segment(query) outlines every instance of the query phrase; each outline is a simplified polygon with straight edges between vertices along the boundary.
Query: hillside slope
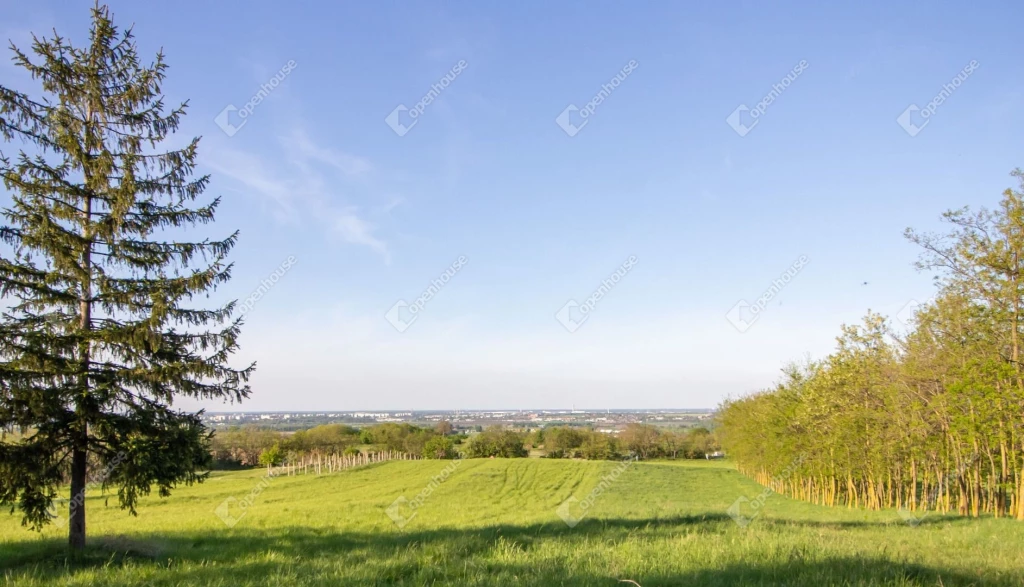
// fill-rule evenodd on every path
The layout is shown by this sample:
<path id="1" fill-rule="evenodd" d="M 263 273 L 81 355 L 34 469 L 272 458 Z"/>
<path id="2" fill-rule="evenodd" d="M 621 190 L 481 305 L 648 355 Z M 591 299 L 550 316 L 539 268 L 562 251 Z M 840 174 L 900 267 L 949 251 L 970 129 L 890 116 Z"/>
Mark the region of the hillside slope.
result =
<path id="1" fill-rule="evenodd" d="M 1024 585 L 1024 525 L 1007 520 L 972 520 L 928 516 L 912 527 L 895 512 L 868 512 L 824 508 L 769 495 L 757 516 L 751 504 L 763 489 L 720 462 L 630 464 L 532 459 L 480 459 L 457 463 L 438 461 L 390 462 L 323 476 L 263 477 L 264 471 L 219 473 L 200 486 L 178 489 L 170 499 L 146 498 L 134 519 L 95 493 L 88 498 L 90 558 L 64 569 L 64 530 L 52 527 L 39 536 L 20 527 L 18 515 L 0 518 L 0 564 L 7 585 L 387 585 L 617 585 L 626 578 L 642 585 Z M 751 521 L 743 528 L 726 512 L 740 497 L 748 497 L 739 512 Z"/>

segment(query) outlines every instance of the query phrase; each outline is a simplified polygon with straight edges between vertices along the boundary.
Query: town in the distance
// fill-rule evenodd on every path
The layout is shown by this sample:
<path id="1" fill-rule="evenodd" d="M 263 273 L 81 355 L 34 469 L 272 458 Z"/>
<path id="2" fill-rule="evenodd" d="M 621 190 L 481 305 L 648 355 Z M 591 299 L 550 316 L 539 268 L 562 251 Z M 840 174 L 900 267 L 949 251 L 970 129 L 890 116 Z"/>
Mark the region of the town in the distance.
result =
<path id="1" fill-rule="evenodd" d="M 579 409 L 574 408 L 565 410 L 400 410 L 265 412 L 204 412 L 204 423 L 215 429 L 252 425 L 282 431 L 294 431 L 325 424 L 369 425 L 381 423 L 405 423 L 422 426 L 433 426 L 442 421 L 450 422 L 454 430 L 468 432 L 495 425 L 526 429 L 565 425 L 593 427 L 598 432 L 614 434 L 624 429 L 628 424 L 637 423 L 676 428 L 686 428 L 709 424 L 714 411 L 709 409 L 655 409 L 645 410 Z"/>

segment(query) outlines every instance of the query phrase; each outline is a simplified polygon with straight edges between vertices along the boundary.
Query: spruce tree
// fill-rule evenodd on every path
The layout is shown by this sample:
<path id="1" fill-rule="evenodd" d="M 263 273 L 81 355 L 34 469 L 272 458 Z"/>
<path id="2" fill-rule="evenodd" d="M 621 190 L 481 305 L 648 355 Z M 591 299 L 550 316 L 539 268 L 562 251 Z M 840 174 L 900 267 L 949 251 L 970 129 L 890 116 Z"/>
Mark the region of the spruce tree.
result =
<path id="1" fill-rule="evenodd" d="M 138 497 L 156 487 L 162 497 L 177 485 L 204 480 L 210 436 L 198 414 L 172 409 L 175 397 L 240 401 L 249 395 L 248 379 L 255 364 L 234 370 L 227 362 L 236 349 L 241 318 L 232 318 L 234 302 L 210 309 L 195 301 L 229 279 L 232 265 L 225 260 L 238 238 L 237 231 L 223 240 L 176 240 L 183 230 L 212 222 L 219 200 L 200 202 L 210 177 L 195 175 L 198 137 L 177 150 L 160 147 L 178 128 L 188 102 L 168 111 L 160 91 L 166 68 L 162 50 L 148 67 L 140 62 L 131 29 L 119 33 L 106 6 L 92 8 L 90 40 L 82 49 L 55 33 L 52 38 L 34 38 L 31 57 L 12 44 L 13 61 L 42 86 L 39 98 L 0 85 L 0 130 L 9 152 L 0 151 L 0 173 L 11 200 L 0 230 L 0 290 L 4 308 L 0 324 L 0 504 L 23 512 L 22 524 L 38 530 L 53 519 L 51 508 L 61 486 L 70 478 L 69 542 L 73 549 L 84 548 L 86 531 L 84 492 L 90 473 L 106 488 L 116 488 L 119 504 L 135 516 Z"/>

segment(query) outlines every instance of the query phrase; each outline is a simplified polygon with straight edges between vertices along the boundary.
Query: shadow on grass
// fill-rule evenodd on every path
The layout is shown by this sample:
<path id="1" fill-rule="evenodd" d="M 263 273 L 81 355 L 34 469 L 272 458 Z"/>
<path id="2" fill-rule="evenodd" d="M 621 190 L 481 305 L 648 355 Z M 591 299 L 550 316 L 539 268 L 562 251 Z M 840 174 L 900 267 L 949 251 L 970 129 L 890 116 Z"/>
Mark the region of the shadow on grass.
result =
<path id="1" fill-rule="evenodd" d="M 957 516 L 950 516 L 932 515 L 917 520 L 912 524 L 894 514 L 891 520 L 869 521 L 861 521 L 839 520 L 833 521 L 796 519 L 777 517 L 756 518 L 751 524 L 775 527 L 798 527 L 828 529 L 910 528 L 937 525 L 968 525 L 979 522 L 978 518 L 972 518 Z"/>
<path id="2" fill-rule="evenodd" d="M 577 554 L 600 543 L 614 544 L 635 533 L 648 537 L 665 537 L 695 530 L 720 534 L 733 529 L 733 520 L 723 513 L 650 519 L 586 519 L 571 529 L 559 521 L 527 525 L 499 525 L 470 529 L 438 528 L 399 531 L 392 527 L 379 532 L 338 532 L 328 528 L 292 527 L 220 529 L 203 533 L 138 535 L 130 537 L 95 537 L 86 552 L 70 557 L 62 540 L 27 541 L 0 546 L 0 568 L 9 584 L 32 579 L 42 582 L 66 582 L 81 571 L 112 572 L 103 584 L 133 584 L 132 572 L 149 569 L 153 574 L 145 575 L 145 584 L 217 584 L 250 585 L 278 584 L 284 572 L 293 584 L 410 585 L 438 584 L 481 585 L 629 585 L 618 581 L 630 579 L 643 587 L 659 585 L 894 585 L 1024 585 L 1024 574 L 1011 577 L 973 576 L 946 569 L 875 557 L 819 557 L 796 548 L 769 561 L 750 560 L 721 567 L 666 574 L 652 571 L 624 577 L 600 573 L 599 566 L 610 565 L 608 551 L 583 556 L 596 564 L 585 567 Z M 823 522 L 780 519 L 759 519 L 754 523 L 764 528 L 797 526 L 831 528 L 887 525 L 867 522 Z M 651 557 L 687 556 L 660 550 Z M 637 560 L 637 568 L 659 568 Z M 551 556 L 552 547 L 565 556 Z M 922 523 L 955 522 L 953 518 L 933 522 Z"/>

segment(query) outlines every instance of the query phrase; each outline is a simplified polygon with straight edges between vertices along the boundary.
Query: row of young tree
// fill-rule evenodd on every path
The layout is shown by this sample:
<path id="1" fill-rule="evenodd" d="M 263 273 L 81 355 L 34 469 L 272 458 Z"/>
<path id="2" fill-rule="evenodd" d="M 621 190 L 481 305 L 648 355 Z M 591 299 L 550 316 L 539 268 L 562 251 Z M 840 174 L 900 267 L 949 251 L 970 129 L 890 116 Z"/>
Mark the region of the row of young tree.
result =
<path id="1" fill-rule="evenodd" d="M 923 234 L 907 229 L 906 238 L 923 248 L 918 269 L 933 272 L 939 293 L 909 316 L 900 316 L 908 328 L 899 328 L 881 315 L 869 312 L 861 325 L 843 326 L 836 350 L 824 359 L 787 367 L 777 387 L 722 405 L 718 415 L 723 445 L 742 471 L 781 493 L 823 504 L 876 509 L 889 507 L 1024 519 L 1024 370 L 1020 364 L 1024 299 L 1024 176 L 1019 170 L 1012 173 L 1022 187 L 1005 191 L 997 210 L 953 210 L 942 215 L 950 230 L 942 234 Z"/>

